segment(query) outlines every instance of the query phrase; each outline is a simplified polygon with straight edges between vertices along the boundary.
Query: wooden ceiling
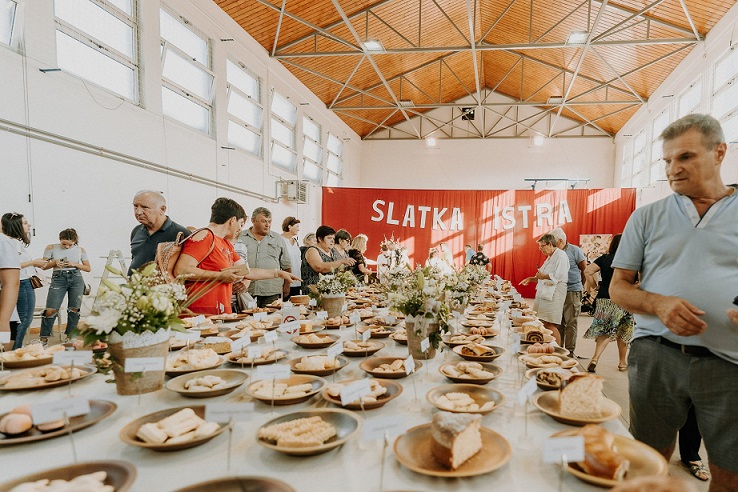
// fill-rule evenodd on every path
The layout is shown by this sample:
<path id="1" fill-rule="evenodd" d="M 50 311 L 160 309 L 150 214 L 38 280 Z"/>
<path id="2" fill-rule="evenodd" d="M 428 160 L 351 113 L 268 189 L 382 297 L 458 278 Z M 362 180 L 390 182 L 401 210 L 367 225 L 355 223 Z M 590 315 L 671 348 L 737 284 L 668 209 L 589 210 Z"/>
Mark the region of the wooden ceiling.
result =
<path id="1" fill-rule="evenodd" d="M 456 125 L 462 108 L 476 107 L 477 114 L 515 108 L 533 109 L 546 116 L 548 137 L 565 135 L 559 117 L 573 120 L 601 135 L 614 135 L 693 48 L 726 13 L 737 0 L 657 0 L 650 2 L 635 0 L 353 0 L 213 0 L 363 138 L 387 138 L 388 130 L 399 124 L 412 129 L 390 138 L 424 138 L 422 120 L 434 114 L 434 128 Z M 567 45 L 567 38 L 573 31 L 586 32 L 583 44 Z M 385 51 L 372 51 L 362 43 L 367 40 L 380 40 Z M 439 114 L 457 115 L 439 123 Z M 502 102 L 489 96 L 495 94 L 506 96 Z"/>

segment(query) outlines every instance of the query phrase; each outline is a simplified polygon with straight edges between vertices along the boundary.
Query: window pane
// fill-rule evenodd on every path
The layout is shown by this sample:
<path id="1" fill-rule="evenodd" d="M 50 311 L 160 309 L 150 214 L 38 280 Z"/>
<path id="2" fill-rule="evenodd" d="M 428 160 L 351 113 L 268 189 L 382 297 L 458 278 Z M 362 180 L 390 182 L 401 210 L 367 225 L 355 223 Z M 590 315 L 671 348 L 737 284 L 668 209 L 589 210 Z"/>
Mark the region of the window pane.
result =
<path id="1" fill-rule="evenodd" d="M 260 103 L 261 102 L 260 91 L 260 81 L 238 66 L 229 60 L 227 60 L 227 81 L 248 96 Z"/>
<path id="2" fill-rule="evenodd" d="M 229 121 L 228 130 L 228 139 L 229 143 L 249 152 L 257 156 L 261 156 L 261 136 L 242 126 L 232 121 Z"/>
<path id="3" fill-rule="evenodd" d="M 701 82 L 696 82 L 683 94 L 679 97 L 679 118 L 680 118 L 690 113 L 699 105 L 701 98 Z"/>
<path id="4" fill-rule="evenodd" d="M 165 10 L 160 10 L 160 21 L 161 37 L 172 43 L 187 54 L 192 58 L 206 67 L 210 67 L 208 45 L 207 41 L 196 34 L 183 24 L 169 14 Z"/>
<path id="5" fill-rule="evenodd" d="M 311 162 L 307 160 L 303 160 L 303 177 L 310 180 L 315 182 L 320 183 L 321 179 L 322 169 Z"/>
<path id="6" fill-rule="evenodd" d="M 245 98 L 238 93 L 231 91 L 229 95 L 228 106 L 227 111 L 233 115 L 254 127 L 261 129 L 262 127 L 262 108 L 252 101 L 252 100 Z"/>
<path id="7" fill-rule="evenodd" d="M 133 32 L 132 27 L 126 24 L 99 6 L 87 0 L 58 0 L 54 3 L 56 16 L 86 33 L 110 46 L 128 57 L 133 58 L 134 51 Z"/>
<path id="8" fill-rule="evenodd" d="M 15 1 L 7 0 L 0 0 L 0 43 L 8 45 L 10 44 L 15 13 L 17 5 Z"/>
<path id="9" fill-rule="evenodd" d="M 660 136 L 660 135 L 670 122 L 670 115 L 669 111 L 664 111 L 662 114 L 656 117 L 653 123 L 652 134 L 652 140 L 657 140 Z"/>
<path id="10" fill-rule="evenodd" d="M 713 97 L 713 115 L 719 118 L 723 115 L 733 110 L 738 104 L 738 84 L 734 81 L 718 94 Z"/>
<path id="11" fill-rule="evenodd" d="M 727 56 L 716 65 L 715 74 L 715 88 L 719 88 L 724 84 L 735 76 L 738 72 L 738 51 L 732 49 Z"/>
<path id="12" fill-rule="evenodd" d="M 132 6 L 133 0 L 107 0 L 110 4 L 114 5 L 124 12 L 130 15 L 132 14 Z"/>
<path id="13" fill-rule="evenodd" d="M 651 151 L 651 162 L 662 159 L 663 155 L 663 142 L 660 140 L 658 140 L 653 143 Z"/>
<path id="14" fill-rule="evenodd" d="M 163 76 L 192 92 L 205 101 L 210 102 L 213 82 L 213 76 L 209 73 L 190 62 L 172 50 L 166 50 L 163 71 Z"/>
<path id="15" fill-rule="evenodd" d="M 721 123 L 726 141 L 727 142 L 738 142 L 738 115 L 734 115 L 734 116 L 727 120 L 722 122 Z"/>
<path id="16" fill-rule="evenodd" d="M 624 175 L 622 176 L 621 177 L 621 187 L 631 187 L 631 183 L 632 177 L 631 175 Z"/>
<path id="17" fill-rule="evenodd" d="M 340 178 L 336 175 L 332 174 L 329 173 L 326 181 L 326 185 L 329 186 L 334 186 L 332 187 L 340 186 L 341 182 Z"/>
<path id="18" fill-rule="evenodd" d="M 646 145 L 646 131 L 642 131 L 636 135 L 634 142 L 634 151 L 633 149 L 634 154 L 641 152 L 645 149 Z"/>
<path id="19" fill-rule="evenodd" d="M 328 170 L 341 175 L 342 169 L 342 163 L 340 159 L 332 153 L 328 154 L 327 166 Z"/>
<path id="20" fill-rule="evenodd" d="M 645 155 L 646 154 L 642 152 L 634 156 L 633 161 L 633 173 L 636 174 L 640 172 L 644 169 L 646 162 Z"/>
<path id="21" fill-rule="evenodd" d="M 278 141 L 287 147 L 294 148 L 294 134 L 293 130 L 287 127 L 278 121 L 272 118 L 271 123 L 271 134 L 272 138 Z"/>
<path id="22" fill-rule="evenodd" d="M 317 144 L 311 140 L 306 138 L 304 141 L 303 151 L 303 155 L 313 161 L 313 162 L 320 163 L 322 159 L 322 148 Z"/>
<path id="23" fill-rule="evenodd" d="M 275 143 L 272 143 L 272 163 L 281 167 L 294 171 L 296 166 L 296 155 L 292 152 L 286 149 Z"/>
<path id="24" fill-rule="evenodd" d="M 271 111 L 285 121 L 294 125 L 296 121 L 296 107 L 285 98 L 275 91 L 274 94 Z"/>
<path id="25" fill-rule="evenodd" d="M 310 118 L 304 117 L 303 120 L 303 131 L 304 135 L 308 136 L 313 140 L 320 143 L 321 141 L 321 134 L 320 126 L 313 122 Z"/>
<path id="26" fill-rule="evenodd" d="M 329 135 L 328 142 L 328 150 L 338 156 L 342 156 L 342 143 L 340 139 L 333 135 Z"/>
<path id="27" fill-rule="evenodd" d="M 648 184 L 647 180 L 649 176 L 647 171 L 642 172 L 637 174 L 633 177 L 632 186 L 636 188 L 639 188 L 647 186 Z"/>
<path id="28" fill-rule="evenodd" d="M 163 113 L 168 116 L 194 128 L 205 132 L 209 132 L 209 111 L 201 106 L 165 87 L 162 87 L 162 99 Z"/>
<path id="29" fill-rule="evenodd" d="M 665 171 L 665 167 L 664 162 L 660 160 L 655 162 L 651 165 L 650 174 L 650 182 L 653 183 L 657 182 L 657 181 L 666 179 Z"/>
<path id="30" fill-rule="evenodd" d="M 135 100 L 135 78 L 134 71 L 128 67 L 121 64 L 100 52 L 81 43 L 60 31 L 56 31 L 57 51 L 57 61 L 60 68 L 87 79 L 99 85 L 117 93 L 131 100 Z"/>

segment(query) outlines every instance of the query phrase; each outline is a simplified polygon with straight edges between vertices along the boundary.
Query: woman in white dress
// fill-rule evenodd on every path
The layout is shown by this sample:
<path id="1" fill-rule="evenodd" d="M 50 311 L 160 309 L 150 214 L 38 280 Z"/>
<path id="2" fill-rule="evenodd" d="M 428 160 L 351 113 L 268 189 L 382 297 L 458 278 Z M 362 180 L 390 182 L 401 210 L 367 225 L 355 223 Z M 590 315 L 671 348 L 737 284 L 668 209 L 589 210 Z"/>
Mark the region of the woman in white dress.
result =
<path id="1" fill-rule="evenodd" d="M 546 328 L 552 331 L 557 344 L 561 345 L 561 338 L 557 326 L 561 321 L 566 294 L 569 265 L 569 261 L 565 252 L 557 248 L 557 240 L 552 234 L 544 234 L 537 242 L 541 251 L 548 257 L 535 275 L 527 278 L 520 282 L 521 285 L 527 285 L 531 282 L 537 282 L 536 295 L 534 303 L 534 309 L 537 313 L 537 317 L 541 320 Z"/>

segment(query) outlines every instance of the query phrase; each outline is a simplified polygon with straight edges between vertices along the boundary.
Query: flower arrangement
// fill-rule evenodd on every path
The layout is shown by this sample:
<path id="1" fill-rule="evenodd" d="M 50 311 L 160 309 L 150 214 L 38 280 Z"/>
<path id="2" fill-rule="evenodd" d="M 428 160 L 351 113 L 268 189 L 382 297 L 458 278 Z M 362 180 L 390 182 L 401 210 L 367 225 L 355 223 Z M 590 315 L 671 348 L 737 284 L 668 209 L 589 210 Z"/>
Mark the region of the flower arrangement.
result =
<path id="1" fill-rule="evenodd" d="M 169 284 L 156 269 L 156 264 L 150 263 L 128 276 L 112 266 L 107 266 L 108 271 L 123 278 L 126 282 L 119 284 L 107 279 L 103 279 L 91 315 L 78 325 L 77 333 L 83 337 L 86 345 L 98 340 L 107 340 L 114 332 L 122 336 L 128 332 L 139 334 L 158 331 L 169 327 L 182 331 L 182 322 L 178 317 L 196 300 L 210 290 L 210 285 L 203 286 L 196 292 L 187 292 L 184 283 L 185 278 L 181 277 Z"/>
<path id="2" fill-rule="evenodd" d="M 316 287 L 317 291 L 324 296 L 336 296 L 344 294 L 351 288 L 355 287 L 357 283 L 356 278 L 350 271 L 344 270 L 339 270 L 339 271 L 324 275 L 320 274 Z"/>
<path id="3" fill-rule="evenodd" d="M 447 277 L 446 286 L 446 297 L 449 301 L 453 310 L 459 310 L 463 311 L 463 307 L 467 304 L 468 300 L 482 283 L 489 277 L 489 274 L 483 266 L 466 264 L 461 270 Z"/>

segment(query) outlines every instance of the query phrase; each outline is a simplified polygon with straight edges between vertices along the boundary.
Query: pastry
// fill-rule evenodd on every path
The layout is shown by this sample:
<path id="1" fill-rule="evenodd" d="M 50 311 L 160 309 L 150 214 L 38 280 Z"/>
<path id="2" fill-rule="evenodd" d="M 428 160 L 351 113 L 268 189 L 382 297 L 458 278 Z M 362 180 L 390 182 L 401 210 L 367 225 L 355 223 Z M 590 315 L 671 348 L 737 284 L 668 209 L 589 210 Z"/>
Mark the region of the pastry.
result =
<path id="1" fill-rule="evenodd" d="M 478 356 L 478 357 L 485 356 L 491 356 L 495 355 L 495 351 L 491 348 L 477 343 L 471 343 L 464 345 L 461 349 L 461 355 Z"/>
<path id="2" fill-rule="evenodd" d="M 43 479 L 33 482 L 24 482 L 14 487 L 10 492 L 74 492 L 78 491 L 91 492 L 114 492 L 114 486 L 104 484 L 108 474 L 104 471 L 99 471 L 92 473 L 78 476 L 69 481 L 61 479 L 47 480 L 49 479 Z"/>
<path id="3" fill-rule="evenodd" d="M 494 378 L 494 374 L 488 371 L 484 370 L 482 364 L 475 362 L 460 362 L 455 365 L 449 365 L 443 368 L 443 373 L 453 378 L 476 379 Z"/>
<path id="4" fill-rule="evenodd" d="M 208 376 L 194 378 L 187 380 L 184 384 L 184 389 L 191 391 L 205 391 L 221 389 L 227 387 L 227 383 L 222 377 L 211 375 L 206 375 Z"/>
<path id="5" fill-rule="evenodd" d="M 630 462 L 619 454 L 614 444 L 614 435 L 599 425 L 588 424 L 581 428 L 576 434 L 584 436 L 585 457 L 584 461 L 577 462 L 580 468 L 585 472 L 591 475 L 612 480 L 623 480 L 629 468 Z"/>
<path id="6" fill-rule="evenodd" d="M 571 376 L 566 384 L 561 388 L 559 393 L 560 411 L 561 415 L 573 418 L 585 419 L 598 418 L 602 415 L 602 396 L 603 378 L 595 374 L 579 373 Z"/>
<path id="7" fill-rule="evenodd" d="M 36 425 L 37 429 L 42 432 L 49 432 L 65 427 L 65 421 L 66 420 L 62 419 L 55 420 Z"/>
<path id="8" fill-rule="evenodd" d="M 387 393 L 387 388 L 383 386 L 373 379 L 369 379 L 370 385 L 371 393 L 362 397 L 358 400 L 348 403 L 355 403 L 360 402 L 364 404 L 370 403 L 374 403 Z M 335 398 L 340 398 L 340 393 L 344 384 L 338 383 L 329 385 L 326 390 L 329 395 Z"/>
<path id="9" fill-rule="evenodd" d="M 231 347 L 230 340 L 224 337 L 210 337 L 205 339 L 201 342 L 204 349 L 211 349 L 218 354 L 227 353 L 231 351 Z"/>
<path id="10" fill-rule="evenodd" d="M 23 414 L 9 413 L 0 420 L 0 433 L 8 435 L 16 435 L 21 434 L 29 430 L 34 426 L 31 418 L 29 415 Z"/>
<path id="11" fill-rule="evenodd" d="M 253 385 L 252 390 L 257 397 L 265 399 L 284 399 L 304 396 L 313 391 L 313 385 L 308 383 L 293 385 L 289 385 L 285 383 L 278 383 L 271 381 L 260 381 Z"/>
<path id="12" fill-rule="evenodd" d="M 482 441 L 480 432 L 481 416 L 461 413 L 440 412 L 434 415 L 431 427 L 431 453 L 438 463 L 450 469 L 455 470 L 482 449 Z"/>
<path id="13" fill-rule="evenodd" d="M 309 356 L 303 357 L 300 361 L 295 364 L 295 369 L 303 371 L 311 371 L 333 369 L 339 367 L 340 363 L 339 359 L 321 355 L 316 356 Z"/>
<path id="14" fill-rule="evenodd" d="M 480 406 L 469 394 L 461 392 L 449 392 L 436 399 L 436 405 L 445 410 L 457 412 L 475 412 L 493 410 L 495 403 L 492 401 L 486 402 Z"/>
<path id="15" fill-rule="evenodd" d="M 276 443 L 277 446 L 294 448 L 319 446 L 337 434 L 335 427 L 318 416 L 302 418 L 267 426 L 259 430 L 258 435 L 259 438 Z"/>
<path id="16" fill-rule="evenodd" d="M 404 359 L 397 359 L 392 362 L 388 364 L 386 363 L 381 364 L 373 369 L 372 371 L 381 373 L 384 372 L 400 372 L 404 371 Z"/>
<path id="17" fill-rule="evenodd" d="M 219 424 L 212 422 L 207 422 L 201 418 L 190 408 L 185 408 L 157 422 L 153 422 L 141 425 L 136 433 L 136 437 L 147 443 L 156 444 L 178 444 L 205 437 L 214 433 L 220 428 Z"/>
<path id="18" fill-rule="evenodd" d="M 554 354 L 555 350 L 552 344 L 548 343 L 542 343 L 537 342 L 527 347 L 527 353 L 532 354 L 540 353 L 549 354 Z"/>

